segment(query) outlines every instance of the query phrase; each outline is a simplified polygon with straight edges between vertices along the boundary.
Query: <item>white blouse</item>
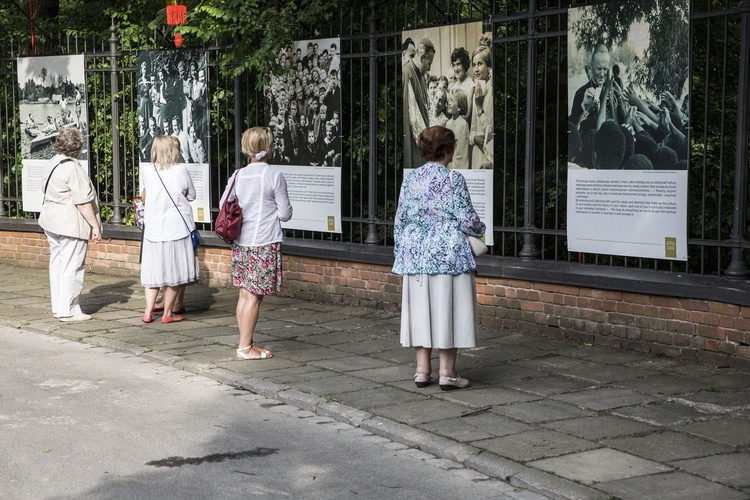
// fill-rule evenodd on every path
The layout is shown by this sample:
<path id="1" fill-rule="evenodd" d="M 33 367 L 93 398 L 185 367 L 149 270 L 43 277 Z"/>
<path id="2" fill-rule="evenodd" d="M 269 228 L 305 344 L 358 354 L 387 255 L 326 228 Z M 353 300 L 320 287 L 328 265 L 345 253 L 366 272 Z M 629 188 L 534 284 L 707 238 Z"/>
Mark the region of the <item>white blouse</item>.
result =
<path id="1" fill-rule="evenodd" d="M 230 196 L 229 189 L 236 178 L 234 190 L 243 212 L 243 222 L 240 237 L 234 243 L 243 246 L 255 247 L 283 241 L 283 234 L 280 222 L 291 220 L 293 209 L 289 200 L 286 181 L 283 174 L 266 163 L 251 163 L 237 171 L 230 177 L 220 202 L 220 208 Z M 230 199 L 234 199 L 233 193 Z"/>

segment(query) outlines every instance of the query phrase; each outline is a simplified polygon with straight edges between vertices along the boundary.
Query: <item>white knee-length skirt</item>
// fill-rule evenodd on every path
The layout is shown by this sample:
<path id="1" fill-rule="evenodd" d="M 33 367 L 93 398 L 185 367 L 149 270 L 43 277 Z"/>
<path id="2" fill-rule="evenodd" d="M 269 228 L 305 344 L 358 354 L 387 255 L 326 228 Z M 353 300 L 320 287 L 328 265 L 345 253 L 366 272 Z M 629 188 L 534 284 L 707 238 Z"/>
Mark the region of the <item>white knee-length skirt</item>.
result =
<path id="1" fill-rule="evenodd" d="M 406 347 L 423 347 L 443 349 L 476 347 L 477 316 L 475 272 L 470 272 L 457 275 L 412 275 L 402 276 L 402 308 L 400 338 L 402 345 Z"/>
<path id="2" fill-rule="evenodd" d="M 187 236 L 181 239 L 172 241 L 154 242 L 144 238 L 142 243 L 143 247 L 141 269 L 141 281 L 143 286 L 147 288 L 155 288 L 165 286 L 177 286 L 198 282 L 198 261 L 197 254 L 193 248 L 191 238 Z"/>

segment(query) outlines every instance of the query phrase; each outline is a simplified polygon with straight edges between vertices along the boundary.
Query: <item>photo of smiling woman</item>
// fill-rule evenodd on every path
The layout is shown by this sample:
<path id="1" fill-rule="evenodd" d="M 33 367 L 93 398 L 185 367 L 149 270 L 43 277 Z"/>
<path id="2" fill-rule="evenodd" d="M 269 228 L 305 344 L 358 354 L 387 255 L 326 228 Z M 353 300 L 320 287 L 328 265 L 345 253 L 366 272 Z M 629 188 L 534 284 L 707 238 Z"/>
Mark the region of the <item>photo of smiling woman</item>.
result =
<path id="1" fill-rule="evenodd" d="M 403 95 L 404 151 L 403 168 L 416 168 L 422 164 L 418 157 L 417 138 L 424 129 L 432 125 L 444 125 L 454 132 L 457 142 L 456 156 L 449 169 L 493 169 L 494 125 L 492 119 L 492 59 L 491 55 L 492 37 L 491 32 L 485 33 L 481 22 L 402 32 L 402 40 L 413 40 L 416 47 L 415 56 L 406 62 L 403 67 L 404 90 Z"/>

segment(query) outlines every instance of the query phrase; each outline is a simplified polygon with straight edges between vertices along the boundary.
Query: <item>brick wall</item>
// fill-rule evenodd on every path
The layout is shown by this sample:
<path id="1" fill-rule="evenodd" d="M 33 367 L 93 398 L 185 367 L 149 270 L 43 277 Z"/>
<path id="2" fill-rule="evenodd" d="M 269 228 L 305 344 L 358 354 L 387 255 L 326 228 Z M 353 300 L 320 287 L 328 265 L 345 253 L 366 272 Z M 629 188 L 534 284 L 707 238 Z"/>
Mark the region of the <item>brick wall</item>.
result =
<path id="1" fill-rule="evenodd" d="M 750 371 L 750 307 L 717 302 L 642 294 L 479 276 L 477 282 L 480 323 L 486 327 L 517 329 L 525 332 L 671 357 L 691 359 L 715 366 L 729 366 Z M 388 266 L 284 255 L 284 294 L 305 300 L 366 306 L 397 310 L 400 303 L 400 277 L 392 274 Z M 139 241 L 111 240 L 88 246 L 87 267 L 92 272 L 131 276 L 139 276 Z M 0 259 L 16 261 L 21 265 L 40 268 L 48 265 L 48 246 L 43 234 L 0 230 Z M 200 281 L 212 286 L 231 286 L 229 249 L 203 246 L 199 248 Z"/>

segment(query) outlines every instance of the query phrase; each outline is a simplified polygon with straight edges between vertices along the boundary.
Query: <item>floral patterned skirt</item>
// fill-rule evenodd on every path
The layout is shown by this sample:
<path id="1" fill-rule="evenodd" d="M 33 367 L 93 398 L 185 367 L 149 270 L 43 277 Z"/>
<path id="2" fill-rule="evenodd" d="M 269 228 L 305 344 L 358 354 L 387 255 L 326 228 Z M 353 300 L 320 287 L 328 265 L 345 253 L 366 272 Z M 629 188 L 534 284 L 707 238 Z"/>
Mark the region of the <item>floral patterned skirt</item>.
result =
<path id="1" fill-rule="evenodd" d="M 282 281 L 282 265 L 281 242 L 276 242 L 268 245 L 249 247 L 233 244 L 231 252 L 232 276 L 234 285 L 243 288 L 256 295 L 271 295 L 280 292 Z"/>

